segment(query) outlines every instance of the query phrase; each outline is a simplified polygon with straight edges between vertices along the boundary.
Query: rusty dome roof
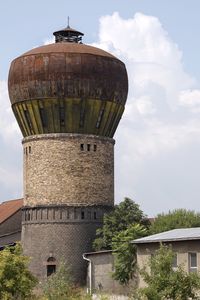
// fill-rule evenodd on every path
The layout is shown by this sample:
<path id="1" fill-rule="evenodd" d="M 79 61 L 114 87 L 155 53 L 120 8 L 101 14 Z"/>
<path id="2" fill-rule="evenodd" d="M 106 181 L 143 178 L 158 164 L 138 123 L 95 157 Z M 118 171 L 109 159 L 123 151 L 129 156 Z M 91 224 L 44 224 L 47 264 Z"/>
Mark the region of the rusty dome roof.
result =
<path id="1" fill-rule="evenodd" d="M 70 32 L 69 36 L 61 30 L 55 34 L 56 38 L 56 43 L 41 46 L 33 49 L 25 53 L 13 60 L 10 67 L 8 82 L 9 94 L 13 110 L 18 122 L 24 136 L 46 133 L 63 132 L 92 134 L 112 137 L 122 116 L 127 97 L 128 89 L 128 79 L 125 64 L 113 55 L 101 49 L 81 43 L 79 31 Z"/>
<path id="2" fill-rule="evenodd" d="M 71 53 L 88 54 L 97 55 L 107 57 L 114 58 L 119 61 L 121 61 L 111 54 L 99 48 L 98 48 L 84 44 L 72 43 L 53 43 L 51 44 L 45 45 L 38 47 L 26 52 L 20 56 L 20 57 L 38 54 L 58 53 Z M 17 57 L 15 60 L 18 59 Z"/>

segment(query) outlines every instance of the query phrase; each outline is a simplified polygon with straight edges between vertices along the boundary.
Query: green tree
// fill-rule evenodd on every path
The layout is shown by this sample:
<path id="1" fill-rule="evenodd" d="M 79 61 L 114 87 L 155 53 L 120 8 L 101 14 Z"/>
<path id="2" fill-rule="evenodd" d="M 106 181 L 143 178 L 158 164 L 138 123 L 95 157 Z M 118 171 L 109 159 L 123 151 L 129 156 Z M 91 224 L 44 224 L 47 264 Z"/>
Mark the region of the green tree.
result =
<path id="1" fill-rule="evenodd" d="M 177 210 L 170 211 L 166 214 L 162 213 L 163 214 L 158 214 L 151 226 L 150 229 L 150 234 L 154 234 L 178 228 L 183 228 L 200 227 L 200 213 L 197 213 L 193 211 L 184 209 L 175 209 Z"/>
<path id="2" fill-rule="evenodd" d="M 96 234 L 96 238 L 93 244 L 94 250 L 98 251 L 104 249 L 108 249 L 108 250 L 112 248 L 112 238 L 122 231 L 126 230 L 130 225 L 139 224 L 148 227 L 150 224 L 147 218 L 140 209 L 138 204 L 137 204 L 132 200 L 128 198 L 125 198 L 124 201 L 114 207 L 113 211 L 109 213 L 104 215 L 103 223 L 103 227 L 97 230 Z"/>
<path id="3" fill-rule="evenodd" d="M 113 274 L 113 278 L 117 280 L 122 284 L 128 284 L 129 280 L 133 278 L 135 274 L 136 268 L 136 247 L 135 245 L 131 243 L 131 241 L 137 238 L 143 237 L 146 233 L 146 229 L 142 225 L 136 224 L 134 224 L 129 226 L 126 230 L 122 231 L 113 237 L 112 242 L 112 249 L 114 250 L 115 264 L 115 270 Z"/>
<path id="4" fill-rule="evenodd" d="M 21 300 L 26 299 L 30 299 L 32 290 L 36 286 L 37 282 L 36 278 L 32 275 L 28 269 L 29 258 L 23 255 L 21 246 L 18 244 L 14 247 L 8 247 L 1 251 L 0 252 L 0 299 L 4 300 L 19 299 Z"/>
<path id="5" fill-rule="evenodd" d="M 195 273 L 188 273 L 183 270 L 180 265 L 175 271 L 172 266 L 174 254 L 171 248 L 166 246 L 161 245 L 159 249 L 155 253 L 155 255 L 150 258 L 148 263 L 140 272 L 143 278 L 147 285 L 146 287 L 139 289 L 139 294 L 138 298 L 135 295 L 133 299 L 138 299 L 158 300 L 169 299 L 178 300 L 199 299 L 198 294 L 200 286 L 200 278 L 199 274 Z"/>

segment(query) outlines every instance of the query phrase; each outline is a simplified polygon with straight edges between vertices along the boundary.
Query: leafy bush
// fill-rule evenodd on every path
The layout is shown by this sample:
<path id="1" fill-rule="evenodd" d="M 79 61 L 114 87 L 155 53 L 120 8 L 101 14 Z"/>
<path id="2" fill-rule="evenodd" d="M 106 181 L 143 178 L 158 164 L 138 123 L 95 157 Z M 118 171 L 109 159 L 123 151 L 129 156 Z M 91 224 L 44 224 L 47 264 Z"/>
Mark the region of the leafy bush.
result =
<path id="1" fill-rule="evenodd" d="M 33 288 L 37 285 L 37 280 L 31 273 L 28 269 L 29 258 L 23 255 L 21 246 L 22 245 L 18 244 L 12 247 L 8 247 L 1 251 L 0 252 L 0 300 L 19 300 L 30 299 Z"/>
<path id="2" fill-rule="evenodd" d="M 48 277 L 43 289 L 44 296 L 46 297 L 46 300 L 91 300 L 91 299 L 90 295 L 86 295 L 82 290 L 78 288 L 72 283 L 72 279 L 71 277 L 69 268 L 63 263 L 61 262 L 57 272 Z"/>

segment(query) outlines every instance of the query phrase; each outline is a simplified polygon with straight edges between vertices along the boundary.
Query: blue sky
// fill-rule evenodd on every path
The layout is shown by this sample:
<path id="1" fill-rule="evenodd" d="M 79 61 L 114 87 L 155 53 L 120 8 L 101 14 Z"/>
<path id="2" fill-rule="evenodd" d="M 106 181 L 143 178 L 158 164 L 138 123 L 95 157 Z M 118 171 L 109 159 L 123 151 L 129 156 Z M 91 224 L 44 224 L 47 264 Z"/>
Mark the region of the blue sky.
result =
<path id="1" fill-rule="evenodd" d="M 0 34 L 1 38 L 0 57 L 0 147 L 1 151 L 0 164 L 0 202 L 22 196 L 22 161 L 21 136 L 10 109 L 6 85 L 10 62 L 24 52 L 32 48 L 43 44 L 52 37 L 52 32 L 66 26 L 68 14 L 71 26 L 85 33 L 84 43 L 93 44 L 113 53 L 126 63 L 129 75 L 129 96 L 125 113 L 116 135 L 115 172 L 115 197 L 117 203 L 126 196 L 130 197 L 140 204 L 143 210 L 148 214 L 152 216 L 159 212 L 181 207 L 199 210 L 199 198 L 200 194 L 199 175 L 200 159 L 199 155 L 200 145 L 200 74 L 199 59 L 200 45 L 199 36 L 200 20 L 199 16 L 200 4 L 198 0 L 122 0 L 93 1 L 89 0 L 61 1 L 37 1 L 8 0 L 0 2 Z"/>

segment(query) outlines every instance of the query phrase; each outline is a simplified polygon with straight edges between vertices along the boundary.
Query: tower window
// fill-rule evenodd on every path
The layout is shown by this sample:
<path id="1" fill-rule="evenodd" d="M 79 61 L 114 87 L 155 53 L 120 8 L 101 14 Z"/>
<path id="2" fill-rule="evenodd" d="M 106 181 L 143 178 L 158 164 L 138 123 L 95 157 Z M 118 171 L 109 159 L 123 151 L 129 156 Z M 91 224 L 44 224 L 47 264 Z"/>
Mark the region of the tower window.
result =
<path id="1" fill-rule="evenodd" d="M 80 150 L 83 151 L 84 151 L 84 144 L 80 144 Z"/>
<path id="2" fill-rule="evenodd" d="M 91 145 L 89 144 L 87 144 L 87 151 L 91 151 L 90 150 Z"/>
<path id="3" fill-rule="evenodd" d="M 49 257 L 47 260 L 47 277 L 52 275 L 52 274 L 56 272 L 56 263 L 55 263 L 56 261 L 54 257 Z"/>
<path id="4" fill-rule="evenodd" d="M 31 220 L 31 216 L 29 211 L 27 214 L 27 220 L 30 221 Z"/>
<path id="5" fill-rule="evenodd" d="M 97 145 L 95 144 L 94 144 L 94 151 L 95 153 L 97 149 Z"/>
<path id="6" fill-rule="evenodd" d="M 95 221 L 97 218 L 97 214 L 98 213 L 94 212 L 94 217 Z"/>
<path id="7" fill-rule="evenodd" d="M 31 146 L 29 146 L 29 155 L 31 152 Z"/>
<path id="8" fill-rule="evenodd" d="M 85 214 L 84 211 L 81 211 L 81 219 L 84 219 L 85 218 Z"/>

